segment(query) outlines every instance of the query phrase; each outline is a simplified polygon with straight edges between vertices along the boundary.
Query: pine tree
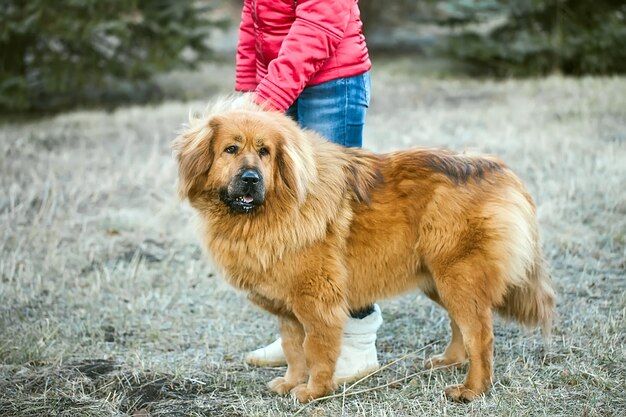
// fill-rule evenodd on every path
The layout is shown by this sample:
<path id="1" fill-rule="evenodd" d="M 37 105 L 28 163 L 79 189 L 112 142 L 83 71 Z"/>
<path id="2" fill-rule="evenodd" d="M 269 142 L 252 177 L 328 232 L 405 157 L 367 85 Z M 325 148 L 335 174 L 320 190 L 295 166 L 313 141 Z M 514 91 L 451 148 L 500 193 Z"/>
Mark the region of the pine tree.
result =
<path id="1" fill-rule="evenodd" d="M 626 5 L 622 0 L 458 0 L 448 3 L 451 17 L 442 23 L 455 25 L 491 21 L 498 18 L 500 23 L 483 32 L 472 30 L 463 30 L 450 38 L 446 46 L 447 53 L 473 64 L 481 71 L 487 71 L 497 75 L 540 75 L 556 72 L 575 75 L 588 74 L 613 74 L 626 72 Z"/>
<path id="2" fill-rule="evenodd" d="M 178 67 L 192 67 L 200 61 L 211 57 L 205 42 L 211 25 L 220 24 L 207 18 L 208 6 L 201 7 L 198 2 L 191 0 L 3 0 L 0 4 L 0 110 L 33 110 L 67 107 L 108 98 L 112 93 L 132 96 L 136 84 L 149 80 L 152 75 Z"/>

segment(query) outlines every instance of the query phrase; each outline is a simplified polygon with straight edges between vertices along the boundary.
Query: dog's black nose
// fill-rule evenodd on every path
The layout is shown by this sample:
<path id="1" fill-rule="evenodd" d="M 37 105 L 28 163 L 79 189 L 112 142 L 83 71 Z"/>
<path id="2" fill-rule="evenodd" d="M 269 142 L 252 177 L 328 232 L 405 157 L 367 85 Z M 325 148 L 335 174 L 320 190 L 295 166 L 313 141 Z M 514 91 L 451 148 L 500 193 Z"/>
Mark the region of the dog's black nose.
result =
<path id="1" fill-rule="evenodd" d="M 241 174 L 241 180 L 246 183 L 249 184 L 255 184 L 259 182 L 260 178 L 259 174 L 256 170 L 248 169 Z"/>

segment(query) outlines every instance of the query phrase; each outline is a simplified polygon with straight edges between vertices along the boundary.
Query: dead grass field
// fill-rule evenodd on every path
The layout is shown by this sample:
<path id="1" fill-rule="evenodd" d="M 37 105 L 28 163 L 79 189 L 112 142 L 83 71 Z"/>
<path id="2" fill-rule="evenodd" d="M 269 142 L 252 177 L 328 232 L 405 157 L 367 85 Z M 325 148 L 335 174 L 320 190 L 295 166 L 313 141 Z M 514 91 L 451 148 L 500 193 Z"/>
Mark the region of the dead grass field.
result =
<path id="1" fill-rule="evenodd" d="M 449 332 L 444 312 L 418 293 L 380 302 L 385 322 L 378 335 L 379 358 L 389 367 L 354 386 L 339 388 L 335 397 L 302 407 L 290 398 L 271 395 L 264 384 L 285 370 L 249 368 L 242 361 L 244 353 L 274 339 L 277 322 L 225 285 L 200 250 L 189 208 L 178 202 L 175 195 L 175 169 L 168 146 L 190 110 L 202 110 L 205 101 L 170 102 L 155 106 L 122 108 L 114 112 L 80 111 L 28 122 L 4 122 L 0 127 L 0 410 L 1 416 L 179 416 L 288 416 L 428 416 L 432 415 L 557 416 L 617 416 L 626 414 L 626 185 L 626 78 L 547 79 L 505 82 L 439 79 L 417 75 L 411 59 L 377 62 L 373 76 L 373 101 L 368 117 L 365 146 L 378 152 L 418 145 L 478 150 L 500 155 L 528 184 L 537 201 L 544 248 L 550 262 L 559 299 L 552 351 L 544 356 L 540 336 L 498 319 L 496 324 L 494 388 L 484 398 L 467 405 L 451 404 L 441 396 L 444 385 L 460 382 L 466 370 L 423 370 L 422 357 L 443 348 Z M 172 90 L 224 92 L 233 84 L 231 66 L 210 66 L 202 73 L 168 77 Z"/>

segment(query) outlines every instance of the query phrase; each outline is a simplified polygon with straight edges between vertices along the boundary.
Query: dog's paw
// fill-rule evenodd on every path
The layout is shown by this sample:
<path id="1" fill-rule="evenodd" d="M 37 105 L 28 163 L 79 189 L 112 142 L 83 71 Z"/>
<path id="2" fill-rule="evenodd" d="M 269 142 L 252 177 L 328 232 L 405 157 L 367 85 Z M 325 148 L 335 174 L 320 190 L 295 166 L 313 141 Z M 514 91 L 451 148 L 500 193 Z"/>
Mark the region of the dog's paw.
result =
<path id="1" fill-rule="evenodd" d="M 268 388 L 272 391 L 280 395 L 284 395 L 290 392 L 297 384 L 288 381 L 283 377 L 278 377 L 268 382 Z"/>
<path id="2" fill-rule="evenodd" d="M 432 369 L 440 367 L 446 367 L 451 366 L 456 367 L 460 367 L 467 361 L 464 359 L 453 357 L 448 357 L 443 354 L 438 354 L 440 355 L 435 355 L 425 360 L 424 365 L 428 369 Z"/>
<path id="3" fill-rule="evenodd" d="M 459 384 L 457 385 L 451 385 L 445 388 L 444 392 L 447 398 L 453 401 L 458 402 L 469 402 L 480 396 L 481 393 L 475 391 L 467 388 L 464 384 Z"/>
<path id="4" fill-rule="evenodd" d="M 314 386 L 312 387 L 307 384 L 300 384 L 295 387 L 291 390 L 291 394 L 301 403 L 307 403 L 315 399 L 323 397 L 333 391 L 335 387 L 334 384 L 330 384 L 329 386 L 323 385 Z"/>
<path id="5" fill-rule="evenodd" d="M 316 398 L 320 396 L 314 396 L 313 393 L 307 388 L 307 384 L 300 384 L 295 387 L 291 390 L 291 394 L 301 403 L 307 403 Z"/>

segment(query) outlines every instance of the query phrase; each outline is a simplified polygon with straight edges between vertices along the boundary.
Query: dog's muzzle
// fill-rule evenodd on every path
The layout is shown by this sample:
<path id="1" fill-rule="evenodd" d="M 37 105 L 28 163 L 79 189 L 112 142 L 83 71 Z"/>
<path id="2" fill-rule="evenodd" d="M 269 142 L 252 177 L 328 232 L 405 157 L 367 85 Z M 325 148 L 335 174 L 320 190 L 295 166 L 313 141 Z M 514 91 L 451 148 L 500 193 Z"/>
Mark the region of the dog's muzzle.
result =
<path id="1" fill-rule="evenodd" d="M 220 193 L 222 201 L 230 207 L 234 212 L 243 213 L 249 213 L 259 206 L 263 204 L 265 195 L 265 190 L 263 178 L 260 172 L 255 168 L 245 168 L 240 171 L 233 179 L 227 188 Z"/>

